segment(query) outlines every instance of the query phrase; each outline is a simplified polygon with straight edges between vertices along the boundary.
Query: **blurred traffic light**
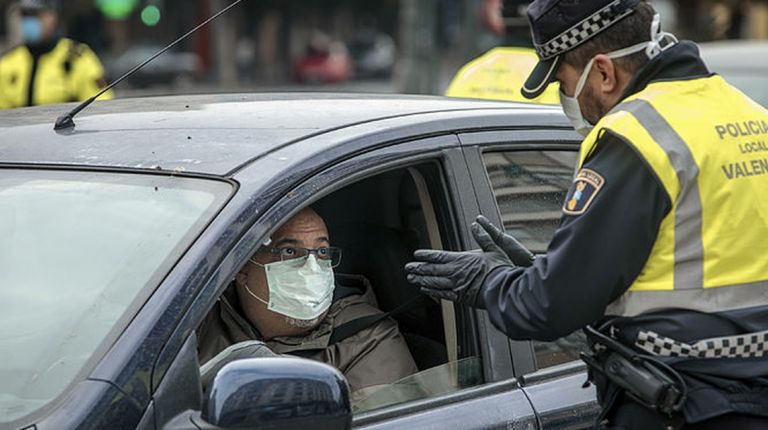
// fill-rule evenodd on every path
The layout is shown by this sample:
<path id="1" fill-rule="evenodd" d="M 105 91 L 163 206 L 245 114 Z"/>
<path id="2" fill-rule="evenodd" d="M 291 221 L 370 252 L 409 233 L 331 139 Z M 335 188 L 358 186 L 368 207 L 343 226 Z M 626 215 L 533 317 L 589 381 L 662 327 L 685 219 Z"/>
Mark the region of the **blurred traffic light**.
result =
<path id="1" fill-rule="evenodd" d="M 161 14 L 160 10 L 157 6 L 153 5 L 149 5 L 144 7 L 141 13 L 141 17 L 142 23 L 146 25 L 151 27 L 157 25 L 161 18 Z"/>
<path id="2" fill-rule="evenodd" d="M 139 0 L 95 0 L 95 4 L 99 9 L 107 18 L 115 20 L 123 20 L 129 17 L 139 3 Z"/>

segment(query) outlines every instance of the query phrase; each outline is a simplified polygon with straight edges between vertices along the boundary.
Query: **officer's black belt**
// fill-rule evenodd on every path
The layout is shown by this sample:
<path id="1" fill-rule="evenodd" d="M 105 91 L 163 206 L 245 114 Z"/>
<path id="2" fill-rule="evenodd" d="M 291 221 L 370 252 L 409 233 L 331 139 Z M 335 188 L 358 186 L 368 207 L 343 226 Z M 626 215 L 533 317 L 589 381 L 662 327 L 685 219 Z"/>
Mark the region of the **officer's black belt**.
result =
<path id="1" fill-rule="evenodd" d="M 587 325 L 585 332 L 592 345 L 591 351 L 582 353 L 581 358 L 587 363 L 590 373 L 590 381 L 594 381 L 597 373 L 619 389 L 610 390 L 611 396 L 603 402 L 603 410 L 597 422 L 602 420 L 613 405 L 620 390 L 643 406 L 669 416 L 681 411 L 687 397 L 687 387 L 680 374 L 666 364 L 648 355 L 639 353 L 621 343 L 617 340 Z"/>

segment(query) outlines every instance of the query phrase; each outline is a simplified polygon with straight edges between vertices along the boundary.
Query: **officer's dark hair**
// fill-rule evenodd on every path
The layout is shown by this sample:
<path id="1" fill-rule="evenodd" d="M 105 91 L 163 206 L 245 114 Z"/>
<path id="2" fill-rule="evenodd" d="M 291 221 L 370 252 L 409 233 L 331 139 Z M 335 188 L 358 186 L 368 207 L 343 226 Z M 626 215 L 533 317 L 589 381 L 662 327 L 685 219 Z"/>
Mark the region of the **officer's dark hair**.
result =
<path id="1" fill-rule="evenodd" d="M 564 54 L 563 62 L 581 71 L 596 54 L 607 53 L 624 48 L 650 40 L 651 25 L 655 12 L 652 6 L 645 0 L 641 0 L 637 5 L 634 12 L 584 43 Z M 633 73 L 646 64 L 649 60 L 644 50 L 640 52 L 613 60 L 629 73 Z"/>

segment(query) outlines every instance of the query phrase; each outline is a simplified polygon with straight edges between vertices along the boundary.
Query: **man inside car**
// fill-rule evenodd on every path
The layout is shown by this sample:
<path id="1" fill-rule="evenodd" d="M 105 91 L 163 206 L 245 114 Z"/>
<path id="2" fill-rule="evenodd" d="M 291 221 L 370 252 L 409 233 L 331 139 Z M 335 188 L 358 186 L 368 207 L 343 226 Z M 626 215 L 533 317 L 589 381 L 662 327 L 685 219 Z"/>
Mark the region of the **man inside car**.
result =
<path id="1" fill-rule="evenodd" d="M 280 354 L 287 354 L 315 360 L 334 366 L 344 374 L 353 393 L 363 388 L 392 383 L 417 371 L 416 365 L 395 321 L 378 309 L 375 297 L 367 280 L 361 276 L 337 274 L 332 270 L 340 263 L 341 250 L 331 246 L 327 228 L 322 218 L 311 208 L 305 208 L 282 225 L 272 236 L 270 241 L 259 248 L 237 274 L 232 285 L 220 298 L 199 329 L 199 357 L 201 363 L 219 361 L 217 368 L 234 358 Z M 263 341 L 244 349 L 232 350 L 249 341 Z"/>

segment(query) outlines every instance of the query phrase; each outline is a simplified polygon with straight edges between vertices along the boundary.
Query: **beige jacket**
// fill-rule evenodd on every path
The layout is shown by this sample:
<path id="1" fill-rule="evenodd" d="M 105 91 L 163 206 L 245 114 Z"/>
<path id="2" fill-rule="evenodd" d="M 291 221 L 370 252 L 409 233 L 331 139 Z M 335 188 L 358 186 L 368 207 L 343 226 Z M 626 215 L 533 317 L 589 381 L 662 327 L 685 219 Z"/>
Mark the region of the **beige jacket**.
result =
<path id="1" fill-rule="evenodd" d="M 355 288 L 354 294 L 335 300 L 325 318 L 315 330 L 301 337 L 278 337 L 265 343 L 274 353 L 295 355 L 329 364 L 340 370 L 346 378 L 352 392 L 362 388 L 383 384 L 390 384 L 418 371 L 403 337 L 399 332 L 396 322 L 390 318 L 382 320 L 335 344 L 328 345 L 333 329 L 347 322 L 363 317 L 383 313 L 377 307 L 375 297 L 365 277 L 337 274 L 337 293 Z M 201 326 L 198 335 L 200 364 L 204 363 L 232 344 L 248 340 L 257 340 L 261 338 L 257 330 L 240 310 L 235 291 L 229 291 L 222 296 Z"/>

